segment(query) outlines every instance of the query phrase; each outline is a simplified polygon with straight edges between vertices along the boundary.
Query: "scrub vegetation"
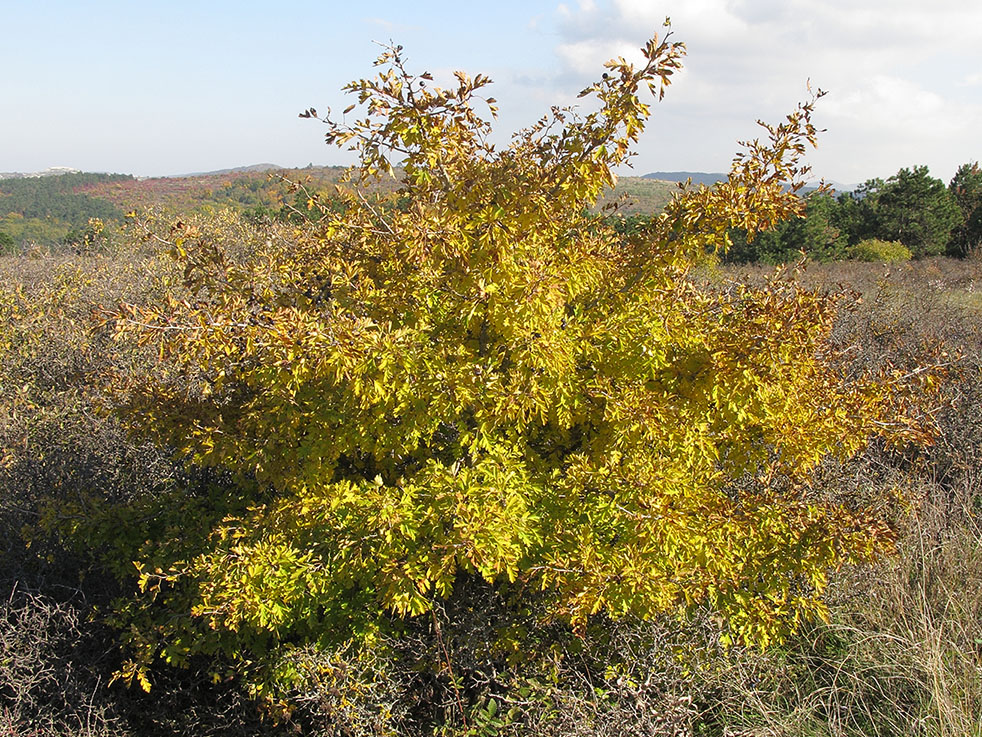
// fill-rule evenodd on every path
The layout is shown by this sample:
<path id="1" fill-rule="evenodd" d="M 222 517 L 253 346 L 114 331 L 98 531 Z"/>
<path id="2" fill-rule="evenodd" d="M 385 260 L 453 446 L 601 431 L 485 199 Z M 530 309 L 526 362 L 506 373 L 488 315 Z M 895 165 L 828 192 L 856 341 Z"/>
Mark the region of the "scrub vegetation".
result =
<path id="1" fill-rule="evenodd" d="M 146 212 L 117 225 L 92 221 L 82 249 L 36 249 L 0 259 L 0 734 L 75 735 L 979 735 L 982 709 L 982 526 L 980 376 L 982 267 L 977 260 L 934 257 L 911 262 L 815 264 L 788 269 L 720 264 L 738 231 L 745 242 L 806 213 L 802 156 L 815 137 L 809 100 L 746 147 L 724 183 L 679 189 L 657 217 L 613 219 L 594 208 L 650 115 L 642 94 L 662 96 L 685 51 L 669 37 L 647 43 L 642 66 L 612 60 L 601 80 L 584 91 L 587 110 L 554 110 L 503 150 L 487 143 L 488 79 L 460 74 L 450 89 L 409 71 L 400 47 L 385 50 L 376 76 L 347 86 L 362 110 L 351 124 L 324 115 L 328 142 L 354 147 L 362 160 L 326 199 L 299 182 L 290 188 L 293 217 L 270 217 L 228 209 L 169 218 Z"/>

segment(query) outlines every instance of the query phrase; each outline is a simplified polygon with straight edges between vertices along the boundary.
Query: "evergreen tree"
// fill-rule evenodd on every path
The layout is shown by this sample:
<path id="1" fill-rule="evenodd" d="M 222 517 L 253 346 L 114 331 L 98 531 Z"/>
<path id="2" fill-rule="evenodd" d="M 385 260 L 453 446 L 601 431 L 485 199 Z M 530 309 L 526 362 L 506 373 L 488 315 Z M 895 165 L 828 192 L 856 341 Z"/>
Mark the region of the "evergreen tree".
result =
<path id="1" fill-rule="evenodd" d="M 789 218 L 772 229 L 758 234 L 755 238 L 749 240 L 746 229 L 734 229 L 730 234 L 732 244 L 725 254 L 725 260 L 735 263 L 761 262 L 766 263 L 784 263 L 805 257 L 820 262 L 834 260 L 844 256 L 847 238 L 833 222 L 838 205 L 831 195 L 824 192 L 814 192 L 805 199 L 805 216 Z"/>
<path id="2" fill-rule="evenodd" d="M 931 177 L 926 166 L 918 166 L 911 169 L 903 168 L 873 193 L 869 202 L 873 215 L 875 237 L 885 240 L 896 240 L 908 247 L 915 257 L 933 256 L 945 253 L 953 231 L 962 221 L 961 214 L 953 197 L 942 181 Z"/>
<path id="3" fill-rule="evenodd" d="M 954 230 L 948 251 L 953 255 L 963 256 L 982 245 L 982 169 L 976 161 L 960 166 L 949 185 L 949 190 L 962 215 L 962 223 Z"/>
<path id="4" fill-rule="evenodd" d="M 831 214 L 831 222 L 840 232 L 845 240 L 845 244 L 850 247 L 862 241 L 875 237 L 877 230 L 877 222 L 875 204 L 877 194 L 884 185 L 883 179 L 875 178 L 867 181 L 852 191 L 841 194 L 836 201 L 836 206 Z"/>

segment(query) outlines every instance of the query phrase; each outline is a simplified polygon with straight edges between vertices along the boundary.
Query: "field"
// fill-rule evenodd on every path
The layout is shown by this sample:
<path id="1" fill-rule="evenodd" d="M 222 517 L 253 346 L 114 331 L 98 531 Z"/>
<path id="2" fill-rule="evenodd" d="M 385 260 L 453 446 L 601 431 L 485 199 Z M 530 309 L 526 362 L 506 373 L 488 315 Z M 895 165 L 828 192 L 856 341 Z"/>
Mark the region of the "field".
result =
<path id="1" fill-rule="evenodd" d="M 826 463 L 819 475 L 819 493 L 881 510 L 898 533 L 896 554 L 874 568 L 844 568 L 832 574 L 829 621 L 805 623 L 787 643 L 762 650 L 721 646 L 719 624 L 708 614 L 681 624 L 673 619 L 597 621 L 578 638 L 557 624 L 539 624 L 533 611 L 511 620 L 492 590 L 473 582 L 432 615 L 410 621 L 372 657 L 320 661 L 317 683 L 289 695 L 297 706 L 289 719 L 275 724 L 238 679 L 214 677 L 204 662 L 161 671 L 150 694 L 111 680 L 122 664 L 109 606 L 122 592 L 120 579 L 72 540 L 79 514 L 117 504 L 157 498 L 202 481 L 158 448 L 130 440 L 105 408 L 100 386 L 112 371 L 147 371 L 156 358 L 139 349 L 120 355 L 99 325 L 101 309 L 122 300 L 138 303 L 169 289 L 179 279 L 170 260 L 132 234 L 106 234 L 100 246 L 80 256 L 44 250 L 0 259 L 0 541 L 0 735 L 117 735 L 386 734 L 397 715 L 405 733 L 471 734 L 776 736 L 911 735 L 958 737 L 982 735 L 982 328 L 982 261 L 928 259 L 897 265 L 843 263 L 807 266 L 794 276 L 809 288 L 844 294 L 834 335 L 853 371 L 890 364 L 898 371 L 916 370 L 918 356 L 945 355 L 950 372 L 932 410 L 939 432 L 927 449 L 872 447 L 845 463 Z M 774 278 L 770 268 L 706 267 L 691 277 L 721 291 Z M 528 661 L 502 651 L 503 631 L 539 627 L 536 643 L 550 658 Z M 426 671 L 422 654 L 439 652 L 440 669 Z"/>

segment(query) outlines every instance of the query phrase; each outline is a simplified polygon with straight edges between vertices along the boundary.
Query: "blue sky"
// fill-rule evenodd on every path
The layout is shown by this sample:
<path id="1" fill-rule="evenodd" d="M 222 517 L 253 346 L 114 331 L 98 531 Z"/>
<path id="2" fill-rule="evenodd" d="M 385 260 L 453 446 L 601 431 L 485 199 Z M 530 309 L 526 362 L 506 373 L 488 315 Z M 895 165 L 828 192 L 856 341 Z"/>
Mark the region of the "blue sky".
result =
<path id="1" fill-rule="evenodd" d="M 55 166 L 146 175 L 178 174 L 266 162 L 287 166 L 351 163 L 344 153 L 325 146 L 319 124 L 296 117 L 307 106 L 344 108 L 348 102 L 339 90 L 347 81 L 370 74 L 379 41 L 393 40 L 405 47 L 413 69 L 446 76 L 453 69 L 490 74 L 502 111 L 497 127 L 503 142 L 513 130 L 532 122 L 554 104 L 570 104 L 611 55 L 633 53 L 670 14 L 677 38 L 688 44 L 687 66 L 655 113 L 634 159 L 635 174 L 656 170 L 725 171 L 740 139 L 756 136 L 755 120 L 777 121 L 807 95 L 807 81 L 830 92 L 819 104 L 816 122 L 827 130 L 810 159 L 817 175 L 847 183 L 894 174 L 900 167 L 927 164 L 934 175 L 947 180 L 959 164 L 982 158 L 982 1 L 969 0 L 583 0 L 480 3 L 421 2 L 82 2 L 5 0 L 0 6 L 5 41 L 0 47 L 0 171 L 33 171 Z"/>

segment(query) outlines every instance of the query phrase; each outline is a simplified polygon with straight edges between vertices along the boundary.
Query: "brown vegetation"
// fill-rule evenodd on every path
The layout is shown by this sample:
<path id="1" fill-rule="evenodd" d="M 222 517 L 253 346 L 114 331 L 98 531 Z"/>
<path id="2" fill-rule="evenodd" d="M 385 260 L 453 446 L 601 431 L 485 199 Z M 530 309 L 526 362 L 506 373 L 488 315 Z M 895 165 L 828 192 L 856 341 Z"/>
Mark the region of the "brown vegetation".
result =
<path id="1" fill-rule="evenodd" d="M 593 627 L 579 640 L 558 624 L 538 630 L 539 658 L 507 651 L 508 634 L 535 626 L 537 612 L 514 613 L 483 585 L 464 586 L 432 615 L 407 622 L 400 636 L 380 643 L 374 652 L 335 653 L 292 697 L 297 706 L 290 721 L 273 727 L 236 681 L 212 683 L 195 663 L 166 674 L 151 696 L 108 683 L 119 664 L 111 624 L 100 614 L 118 591 L 114 579 L 50 530 L 66 529 L 43 517 L 47 501 L 109 500 L 159 495 L 196 481 L 157 449 L 135 444 L 97 410 L 96 385 L 111 356 L 95 324 L 100 305 L 144 299 L 172 279 L 167 263 L 126 235 L 127 244 L 105 243 L 106 253 L 67 258 L 40 254 L 0 260 L 1 351 L 0 396 L 0 537 L 0 735 L 176 735 L 288 733 L 295 727 L 314 735 L 417 733 L 469 734 L 640 735 L 979 735 L 982 710 L 982 334 L 982 263 L 937 259 L 892 266 L 850 263 L 806 267 L 797 277 L 808 287 L 856 293 L 855 307 L 840 314 L 835 334 L 858 362 L 910 366 L 924 350 L 944 349 L 954 368 L 937 419 L 942 429 L 933 447 L 918 452 L 873 447 L 846 464 L 824 468 L 822 492 L 882 505 L 900 531 L 897 555 L 874 569 L 841 570 L 833 577 L 829 622 L 809 625 L 786 645 L 763 652 L 718 646 L 719 627 L 708 617 L 683 626 L 673 621 L 611 622 Z M 769 270 L 727 268 L 704 276 L 720 285 L 761 282 Z M 134 355 L 111 358 L 138 367 L 153 356 Z M 434 652 L 442 666 L 434 671 L 425 665 Z"/>

